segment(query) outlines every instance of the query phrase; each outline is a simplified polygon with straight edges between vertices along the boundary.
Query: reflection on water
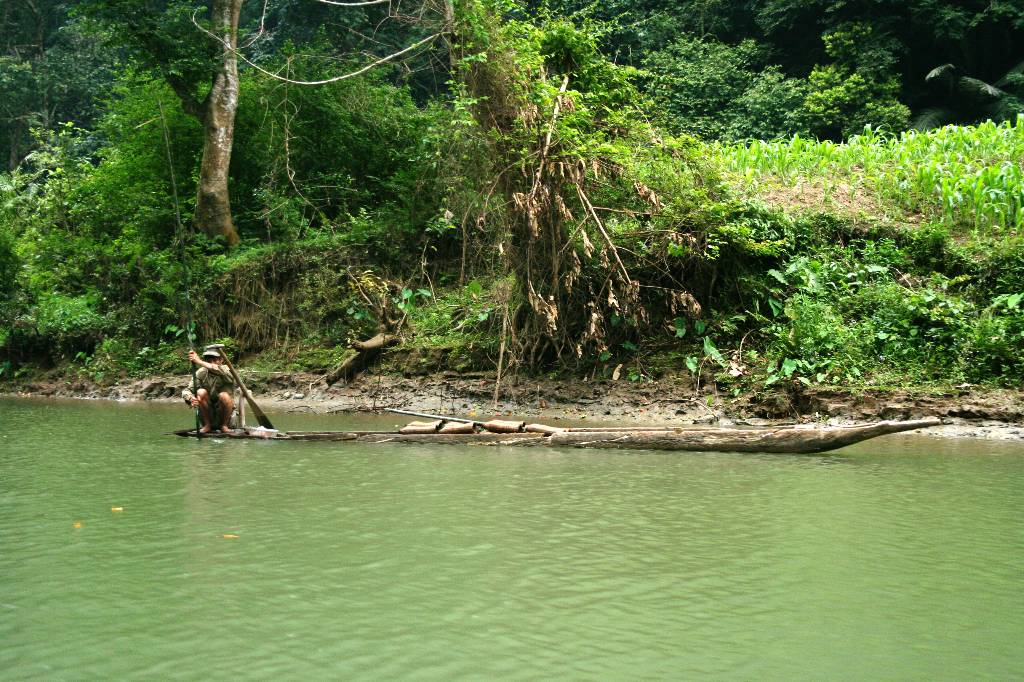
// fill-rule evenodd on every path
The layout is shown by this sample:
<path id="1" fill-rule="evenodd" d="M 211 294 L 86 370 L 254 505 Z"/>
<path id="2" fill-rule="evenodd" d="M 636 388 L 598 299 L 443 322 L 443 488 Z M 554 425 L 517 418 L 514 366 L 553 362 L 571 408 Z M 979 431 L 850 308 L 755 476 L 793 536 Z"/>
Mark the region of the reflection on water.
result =
<path id="1" fill-rule="evenodd" d="M 160 434 L 189 424 L 188 411 L 163 406 L 0 400 L 0 678 L 489 678 L 818 678 L 1011 679 L 1024 675 L 1021 562 L 1024 557 L 1024 444 L 945 441 L 917 436 L 890 436 L 825 456 L 648 453 L 185 440 Z M 395 419 L 271 415 L 282 429 L 379 428 Z"/>

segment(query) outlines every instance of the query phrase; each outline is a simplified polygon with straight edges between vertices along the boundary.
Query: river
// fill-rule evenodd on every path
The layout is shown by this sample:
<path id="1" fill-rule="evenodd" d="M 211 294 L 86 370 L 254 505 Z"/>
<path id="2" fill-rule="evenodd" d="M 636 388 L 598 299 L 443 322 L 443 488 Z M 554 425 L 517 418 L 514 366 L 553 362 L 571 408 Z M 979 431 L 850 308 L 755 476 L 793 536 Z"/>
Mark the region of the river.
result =
<path id="1" fill-rule="evenodd" d="M 1020 679 L 1024 674 L 1024 443 L 944 440 L 920 435 L 888 436 L 823 456 L 591 451 L 328 443 L 195 441 L 162 434 L 191 423 L 186 408 L 167 405 L 0 399 L 0 679 L 695 679 Z M 395 418 L 272 414 L 276 426 L 285 429 L 374 428 Z"/>

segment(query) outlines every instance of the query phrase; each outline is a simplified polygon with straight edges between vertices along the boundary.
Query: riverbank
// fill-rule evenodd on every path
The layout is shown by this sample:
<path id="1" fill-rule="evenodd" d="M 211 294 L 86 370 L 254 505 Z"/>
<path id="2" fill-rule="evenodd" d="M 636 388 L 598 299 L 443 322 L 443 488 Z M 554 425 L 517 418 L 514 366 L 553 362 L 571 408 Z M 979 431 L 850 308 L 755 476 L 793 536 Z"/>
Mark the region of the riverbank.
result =
<path id="1" fill-rule="evenodd" d="M 788 391 L 776 390 L 733 396 L 716 392 L 712 386 L 695 388 L 688 378 L 668 378 L 643 382 L 513 377 L 502 382 L 496 403 L 494 373 L 445 373 L 414 377 L 390 374 L 366 374 L 347 384 L 328 385 L 320 374 L 279 372 L 244 376 L 263 408 L 271 412 L 303 412 L 325 414 L 380 411 L 395 408 L 442 414 L 481 417 L 512 414 L 538 420 L 642 425 L 673 424 L 757 425 L 814 421 L 836 424 L 934 416 L 944 419 L 944 425 L 929 431 L 933 435 L 1024 441 L 1024 391 L 984 390 L 969 386 L 943 391 L 855 390 L 797 386 Z M 103 385 L 81 379 L 51 378 L 0 385 L 0 394 L 60 398 L 176 402 L 188 382 L 187 376 L 175 375 L 136 380 L 127 379 Z"/>

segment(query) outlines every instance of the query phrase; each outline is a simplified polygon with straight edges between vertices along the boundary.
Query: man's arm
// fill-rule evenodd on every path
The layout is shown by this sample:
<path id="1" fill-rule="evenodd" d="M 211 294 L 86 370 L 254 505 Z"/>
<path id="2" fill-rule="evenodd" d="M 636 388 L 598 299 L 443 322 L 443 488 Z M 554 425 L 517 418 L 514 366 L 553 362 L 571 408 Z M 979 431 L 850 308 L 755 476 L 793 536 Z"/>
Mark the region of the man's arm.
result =
<path id="1" fill-rule="evenodd" d="M 232 386 L 236 385 L 234 379 L 230 371 L 225 365 L 207 362 L 200 357 L 195 351 L 189 351 L 189 357 L 190 361 L 199 366 L 206 369 L 208 374 L 212 372 L 213 374 L 218 376 L 224 381 Z"/>
<path id="2" fill-rule="evenodd" d="M 191 363 L 209 370 L 219 371 L 217 366 L 202 359 L 194 350 L 190 350 L 188 357 Z"/>

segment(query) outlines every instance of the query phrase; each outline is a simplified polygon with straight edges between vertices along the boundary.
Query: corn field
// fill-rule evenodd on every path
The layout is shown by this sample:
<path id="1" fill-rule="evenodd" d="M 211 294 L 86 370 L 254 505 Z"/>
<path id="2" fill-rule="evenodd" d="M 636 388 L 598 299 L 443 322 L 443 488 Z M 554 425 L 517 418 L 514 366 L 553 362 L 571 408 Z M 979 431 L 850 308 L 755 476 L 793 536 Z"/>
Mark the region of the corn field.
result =
<path id="1" fill-rule="evenodd" d="M 751 188 L 771 177 L 789 186 L 807 178 L 855 184 L 887 203 L 940 220 L 953 227 L 965 227 L 977 232 L 1003 234 L 1024 227 L 1024 117 L 1022 113 L 1015 122 L 996 123 L 990 122 L 974 126 L 950 126 L 925 132 L 907 131 L 896 137 L 869 129 L 845 143 L 810 140 L 797 136 L 788 141 L 768 142 L 756 140 L 743 144 L 717 146 L 716 151 L 726 167 L 740 182 Z"/>

